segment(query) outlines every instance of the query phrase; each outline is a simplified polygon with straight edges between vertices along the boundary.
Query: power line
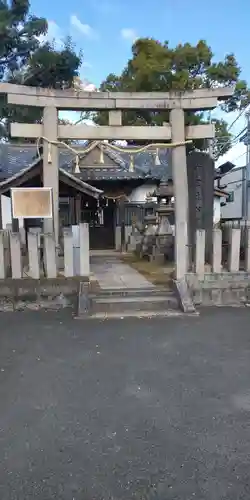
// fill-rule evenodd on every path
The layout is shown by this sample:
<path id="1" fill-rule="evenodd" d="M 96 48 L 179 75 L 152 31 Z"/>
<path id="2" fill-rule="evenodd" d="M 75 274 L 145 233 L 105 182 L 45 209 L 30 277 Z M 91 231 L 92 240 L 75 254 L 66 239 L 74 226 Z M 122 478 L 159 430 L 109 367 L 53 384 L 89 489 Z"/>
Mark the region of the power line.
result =
<path id="1" fill-rule="evenodd" d="M 231 130 L 231 129 L 233 126 L 243 114 L 245 112 L 246 112 L 249 105 L 248 103 L 240 112 L 233 122 L 231 124 L 228 129 L 228 131 Z"/>
<path id="2" fill-rule="evenodd" d="M 244 156 L 246 156 L 246 152 L 245 152 L 241 154 L 235 158 L 231 160 L 231 163 L 233 163 L 239 159 L 240 158 Z"/>
<path id="3" fill-rule="evenodd" d="M 234 138 L 230 140 L 230 135 L 227 139 L 227 141 L 225 137 L 225 142 L 216 154 L 217 158 L 222 155 L 225 150 L 227 146 L 229 141 L 230 141 L 231 146 L 235 146 L 240 141 L 238 140 L 243 133 L 245 132 L 246 128 L 245 126 L 244 129 L 235 136 Z M 248 107 L 249 107 L 249 104 L 247 104 L 238 114 L 237 116 L 229 126 L 227 130 L 229 132 L 242 115 L 246 112 Z M 217 140 L 215 139 L 213 143 L 214 146 L 218 146 L 218 142 L 214 142 Z"/>
<path id="4" fill-rule="evenodd" d="M 246 131 L 246 127 L 240 131 L 233 139 L 230 139 L 230 136 L 225 139 L 225 143 L 222 146 L 217 153 L 217 157 L 223 155 L 223 151 L 225 151 L 227 145 L 230 140 L 230 142 L 231 147 L 232 147 L 239 143 L 241 138 L 241 135 Z M 218 142 L 215 143 L 216 146 L 218 146 Z M 232 123 L 231 125 L 228 130 L 232 127 Z M 234 124 L 236 121 L 237 120 L 234 120 Z M 216 139 L 214 140 L 216 141 Z"/>

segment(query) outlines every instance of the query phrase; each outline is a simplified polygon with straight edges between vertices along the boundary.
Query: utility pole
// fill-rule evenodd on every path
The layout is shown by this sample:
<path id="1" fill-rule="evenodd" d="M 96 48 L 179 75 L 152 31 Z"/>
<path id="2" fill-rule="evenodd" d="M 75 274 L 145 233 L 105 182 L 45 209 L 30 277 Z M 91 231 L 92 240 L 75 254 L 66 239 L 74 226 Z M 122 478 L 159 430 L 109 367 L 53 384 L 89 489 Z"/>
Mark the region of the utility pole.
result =
<path id="1" fill-rule="evenodd" d="M 244 196 L 244 214 L 243 214 L 246 221 L 248 221 L 250 215 L 249 211 L 250 205 L 249 195 L 250 183 L 250 111 L 247 111 L 246 115 L 247 123 L 247 131 L 245 141 L 244 141 L 246 145 L 246 163 L 244 179 L 245 183 Z"/>
<path id="2" fill-rule="evenodd" d="M 208 153 L 211 158 L 214 159 L 214 138 L 212 139 L 208 139 Z M 209 116 L 209 122 L 211 126 L 212 123 L 212 114 L 210 109 Z"/>

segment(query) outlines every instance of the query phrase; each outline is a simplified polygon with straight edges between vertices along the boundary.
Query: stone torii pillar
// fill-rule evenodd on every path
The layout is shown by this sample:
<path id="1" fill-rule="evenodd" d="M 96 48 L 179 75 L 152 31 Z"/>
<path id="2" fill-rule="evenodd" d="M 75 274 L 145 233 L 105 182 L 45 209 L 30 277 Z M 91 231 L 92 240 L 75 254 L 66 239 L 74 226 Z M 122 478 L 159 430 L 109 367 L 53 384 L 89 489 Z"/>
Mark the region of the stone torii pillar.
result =
<path id="1" fill-rule="evenodd" d="M 178 266 L 176 266 L 176 279 L 182 279 L 188 269 L 188 258 L 189 252 L 188 245 L 189 241 L 188 230 L 188 184 L 187 175 L 186 152 L 186 146 L 184 145 L 172 149 L 172 169 L 175 203 L 175 262 L 178 262 Z M 172 109 L 170 112 L 170 121 L 172 133 L 172 143 L 184 143 L 185 139 L 184 109 Z"/>
<path id="2" fill-rule="evenodd" d="M 38 124 L 21 124 L 15 123 L 11 125 L 11 136 L 16 137 L 36 138 L 44 136 L 51 141 L 58 139 L 87 140 L 119 140 L 124 139 L 137 141 L 164 142 L 170 140 L 174 143 L 181 143 L 172 150 L 172 162 L 176 211 L 175 257 L 176 275 L 177 280 L 184 278 L 188 268 L 188 196 L 187 165 L 185 140 L 214 138 L 214 126 L 210 124 L 197 125 L 184 127 L 184 110 L 210 110 L 216 107 L 218 99 L 225 100 L 233 95 L 234 88 L 200 89 L 184 92 L 150 92 L 146 93 L 106 92 L 89 92 L 69 90 L 53 90 L 2 83 L 0 87 L 0 93 L 6 93 L 8 97 L 8 103 L 13 105 L 36 106 L 44 108 L 44 125 Z M 58 109 L 85 111 L 89 110 L 96 111 L 105 110 L 109 112 L 109 126 L 91 127 L 84 125 L 57 125 L 56 114 Z M 142 110 L 170 110 L 170 125 L 158 126 L 122 126 L 122 110 Z M 56 146 L 44 144 L 44 185 L 48 186 L 53 188 L 55 231 L 58 235 L 58 159 Z"/>
<path id="3" fill-rule="evenodd" d="M 44 108 L 43 115 L 43 137 L 45 138 L 43 142 L 43 187 L 52 187 L 53 220 L 47 219 L 44 220 L 44 233 L 54 233 L 57 245 L 59 241 L 59 159 L 58 146 L 51 143 L 46 140 L 47 137 L 51 141 L 58 141 L 58 117 L 57 108 L 52 106 L 48 106 Z"/>

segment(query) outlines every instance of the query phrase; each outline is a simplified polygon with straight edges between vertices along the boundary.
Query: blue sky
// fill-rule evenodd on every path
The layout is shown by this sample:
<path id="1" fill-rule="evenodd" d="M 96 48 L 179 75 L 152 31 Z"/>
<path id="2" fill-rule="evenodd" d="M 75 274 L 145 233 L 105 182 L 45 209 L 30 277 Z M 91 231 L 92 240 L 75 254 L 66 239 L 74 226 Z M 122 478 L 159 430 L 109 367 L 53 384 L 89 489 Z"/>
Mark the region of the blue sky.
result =
<path id="1" fill-rule="evenodd" d="M 142 0 L 72 0 L 68 2 L 45 0 L 32 0 L 31 9 L 34 14 L 46 17 L 49 22 L 49 38 L 55 38 L 58 42 L 67 35 L 71 35 L 78 49 L 82 49 L 84 53 L 84 61 L 81 76 L 87 79 L 97 86 L 111 72 L 120 73 L 125 65 L 131 53 L 131 44 L 136 37 L 153 37 L 161 41 L 168 40 L 172 46 L 185 42 L 195 43 L 200 39 L 205 39 L 212 48 L 216 60 L 223 59 L 226 53 L 234 53 L 242 69 L 242 77 L 250 82 L 250 67 L 249 58 L 250 36 L 249 24 L 250 14 L 250 2 L 246 0 L 211 0 L 207 2 L 199 0 Z M 238 120 L 236 134 L 243 122 Z M 234 117 L 228 117 L 229 123 Z"/>

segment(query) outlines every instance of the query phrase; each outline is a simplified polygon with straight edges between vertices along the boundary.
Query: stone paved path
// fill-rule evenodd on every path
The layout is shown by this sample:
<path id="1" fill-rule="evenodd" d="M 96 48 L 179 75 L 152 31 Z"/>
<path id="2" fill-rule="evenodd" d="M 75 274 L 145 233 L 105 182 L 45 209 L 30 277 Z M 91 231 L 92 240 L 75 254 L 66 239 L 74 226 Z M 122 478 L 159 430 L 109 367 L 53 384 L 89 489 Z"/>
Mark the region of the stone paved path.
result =
<path id="1" fill-rule="evenodd" d="M 127 264 L 123 263 L 119 257 L 115 255 L 104 255 L 103 256 L 97 255 L 91 256 L 90 263 L 91 273 L 93 273 L 94 277 L 99 283 L 100 287 L 103 289 L 127 289 L 154 288 L 154 285 L 151 283 L 138 272 Z"/>

